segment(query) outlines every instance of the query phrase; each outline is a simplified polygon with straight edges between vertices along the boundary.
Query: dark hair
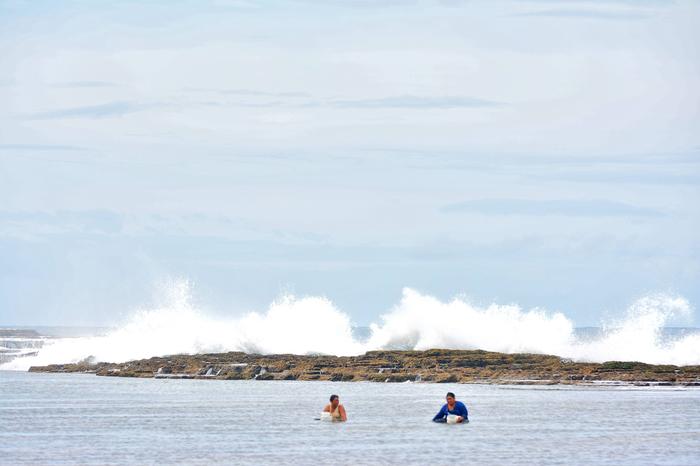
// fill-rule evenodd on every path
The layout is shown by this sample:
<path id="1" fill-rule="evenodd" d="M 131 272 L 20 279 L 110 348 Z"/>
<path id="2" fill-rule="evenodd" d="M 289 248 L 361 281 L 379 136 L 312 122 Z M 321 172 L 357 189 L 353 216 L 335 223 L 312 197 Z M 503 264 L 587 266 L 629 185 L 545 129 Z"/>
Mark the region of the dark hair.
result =
<path id="1" fill-rule="evenodd" d="M 332 402 L 336 399 L 338 399 L 338 395 L 333 394 L 333 395 L 330 396 L 330 402 Z"/>
<path id="2" fill-rule="evenodd" d="M 456 398 L 454 393 L 452 392 L 448 392 L 446 396 L 447 397 L 449 397 Z"/>

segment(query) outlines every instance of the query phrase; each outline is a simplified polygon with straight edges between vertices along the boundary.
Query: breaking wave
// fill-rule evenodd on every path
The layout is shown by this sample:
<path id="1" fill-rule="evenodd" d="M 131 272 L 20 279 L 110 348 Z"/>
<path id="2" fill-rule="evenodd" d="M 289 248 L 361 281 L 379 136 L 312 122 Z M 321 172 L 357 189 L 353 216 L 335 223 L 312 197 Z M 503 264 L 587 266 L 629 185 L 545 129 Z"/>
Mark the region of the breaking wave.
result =
<path id="1" fill-rule="evenodd" d="M 599 334 L 589 338 L 578 336 L 571 320 L 561 313 L 550 313 L 540 309 L 524 310 L 518 306 L 493 304 L 481 307 L 459 298 L 446 302 L 410 289 L 404 289 L 401 301 L 370 328 L 369 338 L 354 338 L 351 318 L 326 298 L 285 296 L 271 304 L 266 313 L 252 312 L 239 317 L 226 319 L 209 317 L 193 306 L 188 282 L 180 282 L 170 288 L 163 303 L 151 309 L 136 312 L 122 326 L 101 336 L 57 339 L 46 343 L 35 356 L 16 358 L 0 368 L 25 370 L 34 365 L 75 362 L 90 358 L 96 361 L 119 362 L 167 354 L 242 351 L 252 353 L 273 353 L 353 355 L 376 349 L 427 349 L 431 348 L 474 349 L 513 353 L 522 352 L 552 354 L 581 361 L 635 360 L 649 363 L 685 365 L 700 364 L 700 331 L 665 339 L 661 334 L 665 324 L 675 317 L 691 314 L 690 305 L 684 298 L 661 294 L 644 297 L 633 303 L 621 319 L 603 326 Z"/>

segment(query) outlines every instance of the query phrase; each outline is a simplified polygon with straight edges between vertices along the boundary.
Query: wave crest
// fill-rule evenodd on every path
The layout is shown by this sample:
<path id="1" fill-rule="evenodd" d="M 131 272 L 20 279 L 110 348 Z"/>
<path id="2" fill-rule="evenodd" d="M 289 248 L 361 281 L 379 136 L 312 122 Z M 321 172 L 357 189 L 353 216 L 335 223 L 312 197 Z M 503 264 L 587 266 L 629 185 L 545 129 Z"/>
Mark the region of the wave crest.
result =
<path id="1" fill-rule="evenodd" d="M 188 282 L 179 282 L 168 289 L 162 302 L 153 309 L 137 311 L 120 327 L 102 336 L 59 339 L 47 343 L 35 356 L 18 358 L 0 368 L 27 370 L 30 366 L 75 362 L 91 358 L 97 361 L 119 362 L 168 354 L 237 351 L 253 353 L 272 353 L 353 355 L 376 349 L 409 349 L 422 350 L 431 348 L 478 349 L 510 353 L 521 352 L 552 354 L 580 361 L 634 360 L 648 363 L 685 365 L 700 364 L 700 332 L 695 332 L 673 338 L 663 338 L 662 329 L 673 317 L 690 314 L 691 307 L 685 298 L 663 294 L 646 296 L 634 302 L 621 320 L 604 325 L 601 334 L 589 339 L 578 336 L 571 320 L 561 313 L 550 313 L 541 309 L 524 310 L 518 306 L 491 304 L 482 308 L 459 298 L 444 302 L 406 287 L 399 303 L 370 327 L 370 336 L 365 342 L 354 338 L 351 319 L 326 298 L 285 296 L 271 304 L 266 313 L 252 312 L 236 318 L 211 318 L 192 305 L 191 290 Z"/>

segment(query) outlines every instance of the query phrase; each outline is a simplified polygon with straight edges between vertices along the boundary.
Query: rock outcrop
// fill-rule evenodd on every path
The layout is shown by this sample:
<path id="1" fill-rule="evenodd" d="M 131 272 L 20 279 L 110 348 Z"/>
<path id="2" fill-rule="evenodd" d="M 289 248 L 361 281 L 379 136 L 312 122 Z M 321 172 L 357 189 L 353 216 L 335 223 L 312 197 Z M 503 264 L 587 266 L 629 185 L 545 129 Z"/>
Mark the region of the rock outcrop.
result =
<path id="1" fill-rule="evenodd" d="M 700 386 L 700 366 L 653 365 L 636 362 L 623 362 L 613 361 L 602 363 L 573 362 L 556 356 L 535 354 L 507 354 L 475 350 L 434 350 L 421 351 L 372 351 L 360 356 L 340 357 L 324 355 L 260 355 L 237 352 L 189 355 L 175 355 L 132 361 L 119 364 L 87 361 L 79 363 L 32 367 L 30 372 L 85 372 L 105 376 L 163 378 L 185 378 L 239 380 L 315 380 L 338 381 L 410 382 L 520 384 L 612 384 Z"/>

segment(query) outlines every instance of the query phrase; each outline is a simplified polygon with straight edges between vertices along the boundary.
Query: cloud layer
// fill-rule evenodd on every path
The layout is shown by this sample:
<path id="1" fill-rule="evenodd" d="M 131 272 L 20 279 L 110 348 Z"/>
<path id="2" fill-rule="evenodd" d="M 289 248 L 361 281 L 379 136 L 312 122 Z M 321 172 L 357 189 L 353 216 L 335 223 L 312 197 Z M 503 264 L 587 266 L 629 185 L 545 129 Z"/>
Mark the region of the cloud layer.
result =
<path id="1" fill-rule="evenodd" d="M 192 278 L 213 311 L 224 313 L 263 307 L 283 291 L 328 296 L 359 323 L 370 322 L 392 305 L 405 285 L 445 299 L 464 292 L 476 300 L 510 302 L 563 310 L 581 325 L 599 322 L 600 316 L 652 291 L 672 291 L 699 303 L 700 156 L 699 3 L 690 1 L 577 0 L 489 1 L 261 1 L 241 1 L 124 3 L 120 4 L 0 2 L 0 258 L 0 324 L 78 322 L 104 324 L 146 300 L 154 282 L 170 276 Z"/>

